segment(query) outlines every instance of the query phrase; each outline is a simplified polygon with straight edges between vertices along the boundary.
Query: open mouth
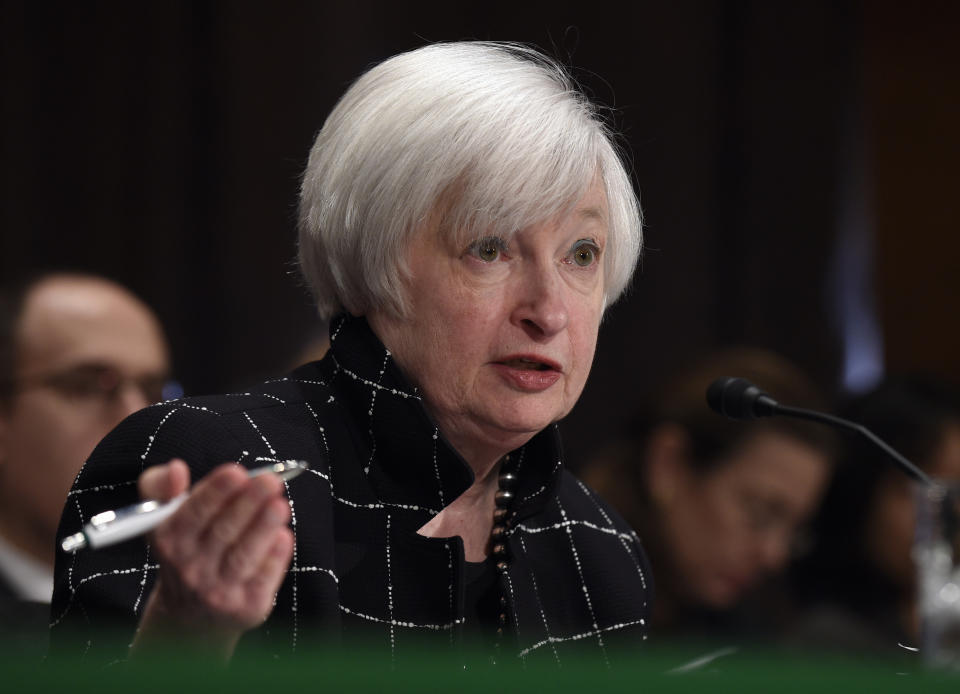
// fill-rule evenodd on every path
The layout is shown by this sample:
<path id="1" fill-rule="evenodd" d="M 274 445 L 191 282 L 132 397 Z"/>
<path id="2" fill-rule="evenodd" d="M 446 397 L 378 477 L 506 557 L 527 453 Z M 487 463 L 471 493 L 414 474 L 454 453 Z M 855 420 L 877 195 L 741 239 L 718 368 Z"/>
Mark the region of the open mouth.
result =
<path id="1" fill-rule="evenodd" d="M 498 362 L 510 368 L 525 370 L 545 371 L 556 370 L 554 366 L 540 361 L 520 358 Z"/>

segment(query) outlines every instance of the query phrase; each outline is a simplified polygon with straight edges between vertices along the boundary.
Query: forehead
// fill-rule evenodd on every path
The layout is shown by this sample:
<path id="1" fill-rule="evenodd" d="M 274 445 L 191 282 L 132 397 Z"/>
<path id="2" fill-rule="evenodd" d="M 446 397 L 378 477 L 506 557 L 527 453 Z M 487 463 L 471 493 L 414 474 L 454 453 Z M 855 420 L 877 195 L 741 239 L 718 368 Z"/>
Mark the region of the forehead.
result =
<path id="1" fill-rule="evenodd" d="M 576 202 L 569 214 L 575 222 L 586 221 L 596 222 L 605 230 L 609 223 L 609 205 L 605 187 L 601 179 L 596 178 L 582 197 Z"/>
<path id="2" fill-rule="evenodd" d="M 18 324 L 17 356 L 20 370 L 30 372 L 67 368 L 83 363 L 94 363 L 143 369 L 165 369 L 167 365 L 166 345 L 159 324 L 147 308 L 134 297 L 120 288 L 105 282 L 68 278 L 55 278 L 42 282 L 30 292 L 25 302 Z"/>
<path id="3" fill-rule="evenodd" d="M 587 225 L 591 226 L 591 235 L 606 238 L 610 215 L 605 183 L 597 175 L 591 182 L 583 187 L 577 197 L 557 202 L 546 208 L 540 200 L 522 201 L 501 201 L 499 205 L 503 211 L 472 219 L 468 210 L 462 210 L 463 200 L 455 200 L 444 213 L 437 216 L 438 223 L 424 225 L 428 228 L 433 225 L 440 234 L 458 243 L 472 241 L 485 236 L 494 235 L 507 239 L 525 230 L 547 226 L 551 226 L 559 230 Z"/>
<path id="4" fill-rule="evenodd" d="M 819 488 L 824 481 L 829 469 L 829 462 L 823 454 L 801 441 L 776 432 L 762 432 L 754 435 L 732 454 L 731 461 L 719 470 L 734 479 L 755 491 L 803 505 Z"/>

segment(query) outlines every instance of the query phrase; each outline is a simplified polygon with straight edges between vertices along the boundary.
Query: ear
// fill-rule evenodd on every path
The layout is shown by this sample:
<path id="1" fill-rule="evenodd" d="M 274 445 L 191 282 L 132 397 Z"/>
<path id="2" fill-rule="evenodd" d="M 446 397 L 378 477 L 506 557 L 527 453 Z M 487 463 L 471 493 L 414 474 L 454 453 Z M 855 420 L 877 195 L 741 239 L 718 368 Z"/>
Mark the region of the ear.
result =
<path id="1" fill-rule="evenodd" d="M 666 423 L 656 427 L 648 439 L 646 450 L 645 483 L 654 502 L 661 506 L 667 506 L 685 490 L 693 477 L 689 463 L 690 447 L 688 436 L 678 424 Z"/>

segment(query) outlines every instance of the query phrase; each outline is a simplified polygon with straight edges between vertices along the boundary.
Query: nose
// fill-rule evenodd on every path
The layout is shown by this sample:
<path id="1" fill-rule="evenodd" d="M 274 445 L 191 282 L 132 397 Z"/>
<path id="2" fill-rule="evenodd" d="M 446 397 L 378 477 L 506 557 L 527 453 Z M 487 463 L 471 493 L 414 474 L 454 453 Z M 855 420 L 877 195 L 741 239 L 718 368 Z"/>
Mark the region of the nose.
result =
<path id="1" fill-rule="evenodd" d="M 569 320 L 569 313 L 563 284 L 556 268 L 550 262 L 541 262 L 527 267 L 517 288 L 516 303 L 512 316 L 513 322 L 522 327 L 532 338 L 539 339 L 552 337 L 566 328 Z"/>
<path id="2" fill-rule="evenodd" d="M 784 566 L 789 554 L 790 537 L 789 533 L 781 532 L 767 532 L 762 539 L 759 549 L 760 564 L 767 572 L 775 572 Z"/>

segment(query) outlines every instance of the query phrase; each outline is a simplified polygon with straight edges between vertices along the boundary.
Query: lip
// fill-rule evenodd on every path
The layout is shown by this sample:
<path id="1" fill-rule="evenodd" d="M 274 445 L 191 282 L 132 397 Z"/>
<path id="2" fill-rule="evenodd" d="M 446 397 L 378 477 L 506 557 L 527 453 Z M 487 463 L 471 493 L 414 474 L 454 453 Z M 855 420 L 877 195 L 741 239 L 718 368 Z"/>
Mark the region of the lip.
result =
<path id="1" fill-rule="evenodd" d="M 555 384 L 560 378 L 562 374 L 562 368 L 556 361 L 534 354 L 511 354 L 491 363 L 499 375 L 510 385 L 518 390 L 526 392 L 541 392 Z M 519 367 L 506 364 L 516 360 L 525 360 L 544 364 L 547 368 L 542 370 L 517 368 Z"/>

